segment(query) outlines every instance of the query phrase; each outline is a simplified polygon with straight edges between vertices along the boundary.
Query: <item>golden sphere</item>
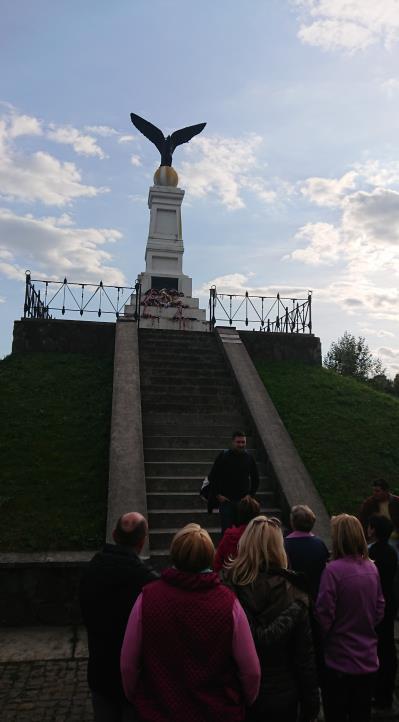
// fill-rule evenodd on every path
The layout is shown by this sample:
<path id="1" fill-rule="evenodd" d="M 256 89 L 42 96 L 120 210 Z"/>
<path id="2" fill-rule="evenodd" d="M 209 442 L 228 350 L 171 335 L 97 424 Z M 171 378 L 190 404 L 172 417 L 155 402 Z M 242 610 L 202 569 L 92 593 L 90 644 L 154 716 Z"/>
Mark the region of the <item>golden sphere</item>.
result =
<path id="1" fill-rule="evenodd" d="M 178 184 L 178 175 L 174 168 L 170 166 L 160 166 L 156 171 L 154 175 L 154 184 L 160 186 L 167 186 L 176 187 Z"/>

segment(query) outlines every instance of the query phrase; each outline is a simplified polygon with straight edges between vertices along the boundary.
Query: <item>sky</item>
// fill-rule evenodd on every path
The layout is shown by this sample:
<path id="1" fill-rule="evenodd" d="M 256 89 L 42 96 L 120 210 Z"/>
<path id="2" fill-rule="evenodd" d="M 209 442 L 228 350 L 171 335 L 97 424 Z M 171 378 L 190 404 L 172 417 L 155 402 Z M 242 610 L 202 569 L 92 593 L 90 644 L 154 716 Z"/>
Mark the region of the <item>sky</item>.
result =
<path id="1" fill-rule="evenodd" d="M 322 340 L 323 353 L 346 330 L 365 337 L 371 350 L 381 358 L 390 376 L 399 372 L 399 175 L 398 137 L 399 85 L 399 0 L 204 0 L 200 2 L 169 0 L 84 0 L 1 0 L 0 58 L 0 357 L 11 352 L 13 321 L 22 315 L 26 268 L 37 278 L 130 285 L 145 267 L 144 258 L 149 223 L 148 190 L 159 159 L 158 150 L 130 124 L 130 111 L 145 117 L 167 133 L 184 126 L 207 121 L 204 133 L 176 150 L 172 161 L 185 194 L 183 204 L 184 272 L 193 277 L 193 287 L 204 308 L 211 284 L 221 291 L 272 295 L 278 290 L 285 296 L 313 293 L 313 330 Z"/>

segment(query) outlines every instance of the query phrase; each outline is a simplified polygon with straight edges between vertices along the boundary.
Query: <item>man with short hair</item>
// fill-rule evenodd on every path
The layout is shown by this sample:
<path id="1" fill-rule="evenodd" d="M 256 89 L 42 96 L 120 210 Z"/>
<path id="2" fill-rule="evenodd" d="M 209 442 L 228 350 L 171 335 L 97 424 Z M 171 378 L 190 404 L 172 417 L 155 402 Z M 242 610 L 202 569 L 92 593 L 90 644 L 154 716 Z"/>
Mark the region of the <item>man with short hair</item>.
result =
<path id="1" fill-rule="evenodd" d="M 391 520 L 394 528 L 391 538 L 391 542 L 397 549 L 399 534 L 399 497 L 391 493 L 389 485 L 387 481 L 383 479 L 378 479 L 373 482 L 373 494 L 364 501 L 360 509 L 358 516 L 363 526 L 364 531 L 367 536 L 368 522 L 371 516 L 376 515 L 384 516 Z"/>
<path id="2" fill-rule="evenodd" d="M 246 449 L 246 436 L 244 431 L 235 431 L 232 436 L 232 440 L 230 449 L 222 451 L 217 457 L 208 476 L 210 487 L 208 511 L 219 506 L 222 534 L 228 528 L 234 525 L 237 519 L 237 506 L 241 499 L 254 496 L 258 488 L 259 482 L 259 476 L 256 462 Z"/>
<path id="3" fill-rule="evenodd" d="M 329 556 L 329 552 L 324 542 L 311 531 L 315 523 L 316 517 L 313 511 L 306 505 L 297 505 L 292 507 L 290 516 L 291 526 L 293 530 L 285 539 L 285 548 L 291 568 L 295 571 L 303 573 L 307 583 L 309 592 L 314 601 L 316 599 L 319 587 L 321 575 L 324 569 Z"/>
<path id="4" fill-rule="evenodd" d="M 95 722 L 133 722 L 135 718 L 134 713 L 123 692 L 120 669 L 120 654 L 127 622 L 132 608 L 144 585 L 159 578 L 158 574 L 140 559 L 139 555 L 144 545 L 148 532 L 147 520 L 138 512 L 130 512 L 120 517 L 113 532 L 114 544 L 107 544 L 92 559 L 82 578 L 80 586 L 80 602 L 83 621 L 87 629 L 89 653 L 88 670 L 88 682 L 92 695 Z"/>
<path id="5" fill-rule="evenodd" d="M 377 650 L 380 666 L 376 676 L 374 695 L 374 709 L 384 715 L 397 717 L 399 713 L 399 706 L 394 696 L 397 662 L 396 646 L 394 636 L 394 624 L 398 606 L 395 593 L 395 584 L 398 562 L 396 551 L 388 543 L 393 530 L 393 524 L 387 517 L 380 515 L 375 515 L 370 518 L 368 523 L 369 555 L 374 562 L 379 572 L 385 603 L 384 618 L 376 628 L 378 639 L 378 646 Z"/>

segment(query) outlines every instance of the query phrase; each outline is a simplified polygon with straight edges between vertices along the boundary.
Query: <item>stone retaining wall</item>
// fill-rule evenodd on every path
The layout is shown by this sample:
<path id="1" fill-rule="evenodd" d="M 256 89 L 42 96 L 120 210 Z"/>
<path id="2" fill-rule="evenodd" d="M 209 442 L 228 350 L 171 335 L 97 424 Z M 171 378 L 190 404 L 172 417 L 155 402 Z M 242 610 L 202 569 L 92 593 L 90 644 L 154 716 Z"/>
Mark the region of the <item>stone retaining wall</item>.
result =
<path id="1" fill-rule="evenodd" d="M 55 552 L 46 554 L 0 553 L 0 625 L 7 626 L 55 625 L 78 624 L 81 619 L 78 597 L 78 590 L 80 578 L 84 569 L 95 552 Z"/>
<path id="2" fill-rule="evenodd" d="M 74 320 L 44 319 L 22 319 L 14 322 L 12 353 L 29 352 L 50 352 L 79 353 L 101 355 L 113 355 L 115 342 L 115 322 L 105 322 Z"/>
<path id="3" fill-rule="evenodd" d="M 320 339 L 312 334 L 271 333 L 255 331 L 238 331 L 239 335 L 254 363 L 261 361 L 296 361 L 311 364 L 321 365 L 322 361 Z"/>

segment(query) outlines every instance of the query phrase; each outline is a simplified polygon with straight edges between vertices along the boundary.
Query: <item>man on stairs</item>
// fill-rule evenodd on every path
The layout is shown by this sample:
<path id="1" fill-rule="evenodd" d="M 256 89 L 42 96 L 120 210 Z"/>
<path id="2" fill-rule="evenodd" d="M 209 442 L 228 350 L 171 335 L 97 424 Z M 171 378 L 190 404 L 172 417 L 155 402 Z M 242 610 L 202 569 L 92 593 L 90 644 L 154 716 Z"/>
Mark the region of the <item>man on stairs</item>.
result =
<path id="1" fill-rule="evenodd" d="M 82 579 L 80 589 L 80 602 L 83 621 L 87 629 L 89 653 L 88 670 L 88 683 L 92 696 L 95 722 L 134 722 L 135 718 L 132 707 L 124 695 L 120 670 L 120 654 L 126 626 L 132 608 L 144 585 L 159 578 L 157 573 L 140 559 L 139 555 L 144 545 L 148 532 L 147 520 L 138 512 L 130 512 L 120 517 L 113 532 L 114 544 L 107 544 L 92 558 Z"/>
<path id="2" fill-rule="evenodd" d="M 237 507 L 240 500 L 246 497 L 255 495 L 259 484 L 259 476 L 256 462 L 246 449 L 246 434 L 242 431 L 235 431 L 232 436 L 232 440 L 230 449 L 222 451 L 217 457 L 208 476 L 210 487 L 208 509 L 211 513 L 213 508 L 219 506 L 222 533 L 237 522 Z"/>

